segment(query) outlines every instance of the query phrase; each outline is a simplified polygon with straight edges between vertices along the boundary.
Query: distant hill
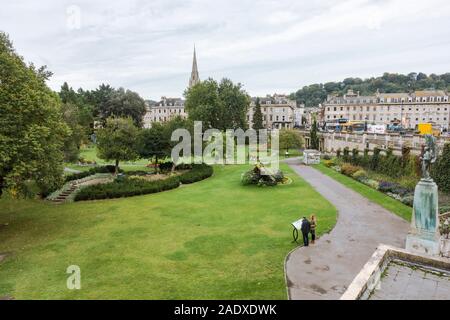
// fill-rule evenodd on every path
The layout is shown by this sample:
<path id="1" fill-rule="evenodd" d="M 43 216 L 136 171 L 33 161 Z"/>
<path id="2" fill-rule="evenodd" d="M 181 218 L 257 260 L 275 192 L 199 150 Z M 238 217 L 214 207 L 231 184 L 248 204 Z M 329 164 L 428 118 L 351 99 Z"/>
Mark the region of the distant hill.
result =
<path id="1" fill-rule="evenodd" d="M 347 78 L 340 82 L 328 82 L 324 84 L 314 84 L 304 87 L 296 92 L 291 94 L 291 99 L 296 99 L 299 103 L 303 103 L 307 107 L 314 107 L 325 101 L 328 94 L 335 94 L 342 95 L 352 88 L 355 92 L 359 91 L 361 95 L 372 95 L 376 93 L 377 89 L 382 93 L 409 92 L 417 90 L 422 90 L 433 89 L 450 91 L 450 73 L 446 73 L 441 75 L 420 73 L 413 72 L 406 75 L 390 73 L 385 73 L 379 77 L 366 79 L 356 78 Z"/>

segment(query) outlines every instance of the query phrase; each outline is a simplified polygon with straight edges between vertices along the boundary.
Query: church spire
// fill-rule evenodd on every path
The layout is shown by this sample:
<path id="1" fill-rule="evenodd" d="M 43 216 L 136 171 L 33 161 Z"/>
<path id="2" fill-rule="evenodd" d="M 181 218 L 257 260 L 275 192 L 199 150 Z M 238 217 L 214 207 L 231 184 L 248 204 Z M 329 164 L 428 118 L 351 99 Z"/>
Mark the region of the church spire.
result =
<path id="1" fill-rule="evenodd" d="M 197 65 L 196 55 L 195 44 L 194 47 L 193 60 L 191 76 L 189 82 L 189 88 L 190 88 L 200 82 L 198 70 Z"/>

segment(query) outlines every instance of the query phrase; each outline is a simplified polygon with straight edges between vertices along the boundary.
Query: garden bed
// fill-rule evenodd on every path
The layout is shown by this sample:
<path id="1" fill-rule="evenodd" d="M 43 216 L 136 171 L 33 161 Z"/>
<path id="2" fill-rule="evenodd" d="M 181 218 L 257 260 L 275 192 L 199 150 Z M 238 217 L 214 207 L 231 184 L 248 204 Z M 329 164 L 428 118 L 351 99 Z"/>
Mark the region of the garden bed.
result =
<path id="1" fill-rule="evenodd" d="M 156 179 L 150 175 L 126 175 L 118 176 L 114 181 L 109 183 L 89 186 L 81 189 L 76 195 L 74 201 L 117 198 L 156 193 L 177 188 L 181 184 L 187 184 L 199 181 L 210 177 L 213 173 L 213 168 L 205 164 L 195 164 L 190 166 L 191 170 L 186 170 L 186 166 L 179 167 L 180 171 L 173 173 L 169 173 L 165 175 L 159 175 L 161 179 Z"/>

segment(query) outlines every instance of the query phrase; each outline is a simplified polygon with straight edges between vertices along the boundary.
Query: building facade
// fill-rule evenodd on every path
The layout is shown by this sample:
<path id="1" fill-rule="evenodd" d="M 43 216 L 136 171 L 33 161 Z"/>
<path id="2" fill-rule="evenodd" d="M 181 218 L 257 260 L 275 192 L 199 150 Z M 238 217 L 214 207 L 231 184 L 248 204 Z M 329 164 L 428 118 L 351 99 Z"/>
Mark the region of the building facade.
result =
<path id="1" fill-rule="evenodd" d="M 259 100 L 263 117 L 263 126 L 267 129 L 271 129 L 292 128 L 301 125 L 304 111 L 303 105 L 297 107 L 296 101 L 290 99 L 285 95 L 275 94 L 273 95 L 268 95 L 265 97 L 259 97 Z M 257 97 L 253 97 L 251 101 L 250 107 L 247 113 L 247 121 L 250 128 L 253 126 L 253 115 L 254 115 Z"/>
<path id="2" fill-rule="evenodd" d="M 381 124 L 390 124 L 396 122 L 409 129 L 414 129 L 418 123 L 423 123 L 432 122 L 440 126 L 443 130 L 448 131 L 450 122 L 450 111 L 449 94 L 440 90 L 420 91 L 416 91 L 412 93 L 377 93 L 373 96 L 362 96 L 357 92 L 350 90 L 343 97 L 333 96 L 328 96 L 326 103 L 324 105 L 324 121 L 331 121 L 341 119 L 347 119 L 351 121 L 366 121 L 370 123 Z"/>
<path id="3" fill-rule="evenodd" d="M 155 103 L 151 103 L 147 105 L 147 112 L 144 117 L 144 128 L 150 128 L 152 123 L 158 122 L 159 123 L 163 123 L 169 121 L 175 117 L 180 115 L 183 119 L 187 117 L 184 106 L 184 100 L 180 98 L 173 98 L 161 97 L 160 101 Z"/>

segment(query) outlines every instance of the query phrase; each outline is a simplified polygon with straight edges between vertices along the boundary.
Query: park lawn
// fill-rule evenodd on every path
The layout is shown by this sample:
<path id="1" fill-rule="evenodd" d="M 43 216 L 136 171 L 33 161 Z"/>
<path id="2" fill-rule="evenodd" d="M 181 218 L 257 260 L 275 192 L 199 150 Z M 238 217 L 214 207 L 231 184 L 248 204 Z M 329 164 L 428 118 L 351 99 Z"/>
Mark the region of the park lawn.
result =
<path id="1" fill-rule="evenodd" d="M 327 175 L 346 186 L 359 193 L 368 199 L 378 204 L 408 221 L 410 221 L 412 213 L 412 208 L 404 204 L 399 201 L 388 196 L 381 192 L 374 189 L 340 173 L 339 173 L 332 169 L 327 167 L 323 164 L 319 164 L 314 166 L 318 170 Z"/>
<path id="2" fill-rule="evenodd" d="M 293 249 L 291 222 L 314 212 L 318 218 L 318 235 L 330 231 L 336 222 L 336 209 L 283 163 L 281 168 L 293 180 L 293 184 L 274 187 L 242 186 L 239 181 L 241 173 L 248 169 L 246 165 L 215 166 L 214 175 L 206 180 L 161 193 L 120 199 L 70 203 L 61 205 L 54 205 L 41 201 L 22 201 L 0 200 L 0 253 L 10 252 L 9 256 L 0 264 L 0 296 L 10 296 L 16 299 L 287 299 L 284 275 L 284 260 L 289 251 Z M 68 290 L 66 286 L 68 265 L 78 265 L 81 269 L 81 290 Z"/>

